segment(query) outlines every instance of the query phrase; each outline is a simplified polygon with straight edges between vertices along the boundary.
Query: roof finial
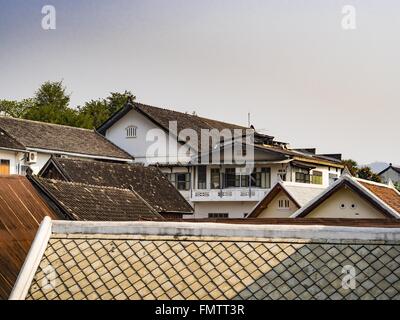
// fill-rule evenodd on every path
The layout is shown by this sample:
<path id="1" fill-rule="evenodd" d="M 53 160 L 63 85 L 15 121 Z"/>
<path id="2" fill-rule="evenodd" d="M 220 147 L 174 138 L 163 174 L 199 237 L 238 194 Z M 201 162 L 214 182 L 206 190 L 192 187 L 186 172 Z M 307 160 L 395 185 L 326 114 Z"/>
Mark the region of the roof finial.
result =
<path id="1" fill-rule="evenodd" d="M 127 98 L 127 104 L 133 104 L 133 102 L 135 98 L 132 94 L 129 94 Z"/>
<path id="2" fill-rule="evenodd" d="M 342 176 L 345 176 L 346 175 L 351 177 L 352 175 L 348 167 L 346 166 L 345 166 L 342 172 Z"/>

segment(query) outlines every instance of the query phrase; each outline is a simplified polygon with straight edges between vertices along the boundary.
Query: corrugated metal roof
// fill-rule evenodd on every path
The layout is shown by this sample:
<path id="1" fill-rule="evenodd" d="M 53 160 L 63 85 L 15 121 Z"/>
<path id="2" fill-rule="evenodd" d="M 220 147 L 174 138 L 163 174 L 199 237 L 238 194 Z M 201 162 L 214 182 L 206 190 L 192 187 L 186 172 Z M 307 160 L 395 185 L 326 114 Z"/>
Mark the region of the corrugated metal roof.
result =
<path id="1" fill-rule="evenodd" d="M 53 211 L 43 200 L 31 184 L 25 177 L 19 176 L 9 176 L 7 177 L 0 177 L 0 299 L 7 299 L 9 295 L 31 245 L 40 223 L 46 215 L 54 219 L 59 219 Z"/>

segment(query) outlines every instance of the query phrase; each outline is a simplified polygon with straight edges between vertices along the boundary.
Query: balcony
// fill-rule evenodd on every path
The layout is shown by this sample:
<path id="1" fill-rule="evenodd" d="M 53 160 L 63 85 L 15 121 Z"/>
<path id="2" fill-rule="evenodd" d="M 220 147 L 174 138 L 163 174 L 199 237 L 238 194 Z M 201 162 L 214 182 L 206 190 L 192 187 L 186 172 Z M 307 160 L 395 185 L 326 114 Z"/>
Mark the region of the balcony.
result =
<path id="1" fill-rule="evenodd" d="M 193 202 L 221 201 L 250 201 L 257 202 L 261 200 L 270 189 L 266 189 L 252 188 L 250 191 L 249 188 L 236 188 L 234 189 L 221 189 L 193 190 L 191 196 L 189 200 Z"/>

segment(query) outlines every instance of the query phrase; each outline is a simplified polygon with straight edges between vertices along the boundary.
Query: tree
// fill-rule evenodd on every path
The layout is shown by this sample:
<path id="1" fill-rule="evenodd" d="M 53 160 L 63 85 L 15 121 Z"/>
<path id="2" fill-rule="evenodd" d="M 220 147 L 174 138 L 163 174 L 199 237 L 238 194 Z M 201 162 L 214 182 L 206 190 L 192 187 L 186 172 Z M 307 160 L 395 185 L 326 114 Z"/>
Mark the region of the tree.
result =
<path id="1" fill-rule="evenodd" d="M 356 176 L 357 175 L 358 167 L 358 163 L 355 161 L 351 159 L 347 159 L 349 160 L 343 160 L 342 163 L 350 172 L 352 176 Z"/>
<path id="2" fill-rule="evenodd" d="M 21 101 L 9 100 L 0 100 L 0 115 L 4 115 L 19 118 L 23 117 L 27 110 L 27 109 L 31 107 L 33 103 L 32 99 L 25 99 Z"/>
<path id="3" fill-rule="evenodd" d="M 134 100 L 137 98 L 129 91 L 125 90 L 123 93 L 113 92 L 111 92 L 109 96 L 106 99 L 108 110 L 109 108 L 110 115 L 112 114 L 124 106 L 128 101 L 128 99 Z"/>
<path id="4" fill-rule="evenodd" d="M 96 128 L 109 118 L 110 114 L 107 104 L 106 100 L 102 100 L 98 99 L 99 100 L 92 100 L 88 102 L 87 101 L 83 107 L 78 107 L 78 124 L 80 127 L 94 129 L 92 128 Z"/>
<path id="5" fill-rule="evenodd" d="M 37 90 L 33 99 L 33 103 L 31 107 L 27 109 L 22 118 L 58 124 L 77 126 L 77 111 L 69 107 L 70 95 L 66 94 L 66 89 L 63 85 L 62 81 L 54 82 L 47 81 Z"/>
<path id="6" fill-rule="evenodd" d="M 394 184 L 396 189 L 399 191 L 400 191 L 400 182 L 398 182 Z"/>
<path id="7" fill-rule="evenodd" d="M 5 115 L 13 117 L 67 125 L 92 129 L 99 127 L 105 121 L 115 112 L 124 106 L 129 99 L 134 100 L 135 96 L 131 92 L 126 90 L 122 93 L 116 92 L 112 92 L 104 99 L 91 100 L 85 103 L 82 107 L 72 108 L 69 106 L 70 100 L 70 95 L 66 93 L 66 89 L 61 80 L 56 82 L 47 81 L 41 85 L 35 93 L 34 97 L 20 101 L 4 100 L 0 100 L 0 115 Z"/>
<path id="8" fill-rule="evenodd" d="M 362 179 L 378 182 L 381 182 L 381 180 L 380 176 L 372 171 L 370 167 L 366 166 L 362 166 L 364 167 L 359 168 L 357 172 L 357 176 Z"/>
<path id="9" fill-rule="evenodd" d="M 362 179 L 378 182 L 382 182 L 380 176 L 373 172 L 370 167 L 366 166 L 359 167 L 358 163 L 352 159 L 342 160 L 342 164 L 350 171 L 351 175 Z"/>
<path id="10" fill-rule="evenodd" d="M 89 128 L 91 129 L 99 127 L 103 123 L 115 112 L 121 108 L 127 103 L 128 99 L 134 100 L 135 96 L 129 91 L 125 91 L 124 93 L 111 92 L 109 96 L 104 99 L 92 100 L 88 102 L 87 101 L 83 107 L 78 107 L 78 118 L 77 122 L 80 127 Z"/>

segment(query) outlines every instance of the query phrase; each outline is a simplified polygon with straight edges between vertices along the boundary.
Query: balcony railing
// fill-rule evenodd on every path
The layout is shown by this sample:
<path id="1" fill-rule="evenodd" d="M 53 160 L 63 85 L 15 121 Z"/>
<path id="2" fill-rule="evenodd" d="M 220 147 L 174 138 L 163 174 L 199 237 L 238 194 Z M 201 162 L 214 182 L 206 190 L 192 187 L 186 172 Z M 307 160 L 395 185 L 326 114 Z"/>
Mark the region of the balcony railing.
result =
<path id="1" fill-rule="evenodd" d="M 252 189 L 251 191 L 247 188 L 236 188 L 234 189 L 221 189 L 193 190 L 189 201 L 195 202 L 210 201 L 260 201 L 270 189 Z"/>

